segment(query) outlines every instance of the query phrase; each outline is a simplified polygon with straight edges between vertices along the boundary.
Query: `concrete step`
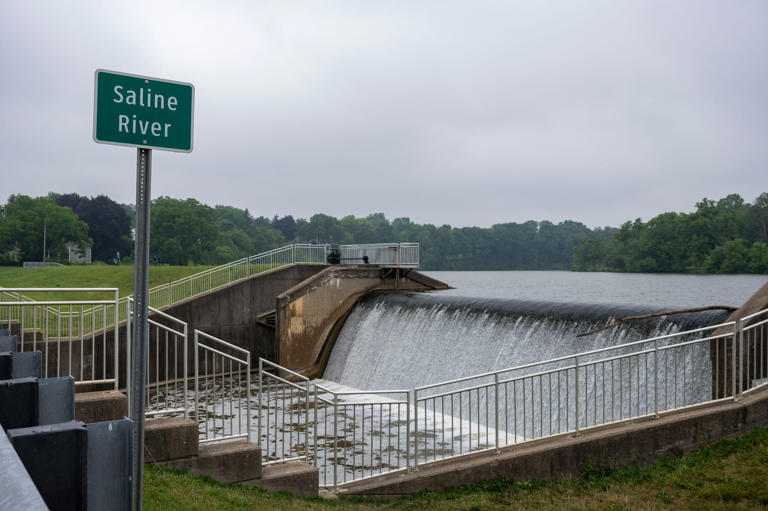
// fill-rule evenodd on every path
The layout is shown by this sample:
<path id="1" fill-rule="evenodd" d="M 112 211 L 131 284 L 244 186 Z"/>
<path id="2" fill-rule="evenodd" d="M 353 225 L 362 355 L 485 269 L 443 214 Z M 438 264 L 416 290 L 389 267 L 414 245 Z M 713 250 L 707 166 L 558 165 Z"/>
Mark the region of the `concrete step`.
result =
<path id="1" fill-rule="evenodd" d="M 150 419 L 145 421 L 145 448 L 144 457 L 146 462 L 159 462 L 183 458 L 197 457 L 199 453 L 198 448 L 198 428 L 196 423 L 192 420 L 179 417 Z"/>
<path id="2" fill-rule="evenodd" d="M 260 479 L 255 479 L 243 481 L 242 484 L 260 488 L 273 492 L 287 492 L 300 497 L 318 497 L 319 493 L 319 476 L 317 468 L 303 463 L 294 462 L 281 464 L 263 466 Z"/>
<path id="3" fill-rule="evenodd" d="M 204 444 L 199 447 L 198 456 L 161 462 L 162 465 L 180 469 L 185 469 L 191 474 L 197 476 L 205 475 L 223 483 L 233 483 L 260 478 L 262 474 L 261 455 L 261 449 L 259 445 L 243 441 L 232 441 L 215 444 Z"/>
<path id="4" fill-rule="evenodd" d="M 114 390 L 109 391 L 87 392 L 79 392 L 75 393 L 75 419 L 87 423 L 92 423 L 120 419 L 128 415 L 128 404 L 127 397 L 121 392 Z"/>

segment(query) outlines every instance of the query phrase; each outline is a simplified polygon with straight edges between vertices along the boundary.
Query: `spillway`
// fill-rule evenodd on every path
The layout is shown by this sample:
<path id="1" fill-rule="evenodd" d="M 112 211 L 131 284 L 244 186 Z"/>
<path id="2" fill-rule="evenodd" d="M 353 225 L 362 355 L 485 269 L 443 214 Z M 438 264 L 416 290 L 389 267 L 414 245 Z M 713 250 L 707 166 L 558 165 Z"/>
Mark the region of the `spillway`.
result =
<path id="1" fill-rule="evenodd" d="M 729 313 L 723 310 L 671 315 L 653 319 L 633 321 L 582 337 L 577 335 L 602 328 L 619 318 L 660 312 L 671 309 L 638 306 L 469 298 L 412 293 L 370 296 L 358 303 L 339 334 L 323 378 L 360 389 L 410 388 L 596 349 L 723 322 Z M 708 362 L 702 357 L 702 365 Z"/>

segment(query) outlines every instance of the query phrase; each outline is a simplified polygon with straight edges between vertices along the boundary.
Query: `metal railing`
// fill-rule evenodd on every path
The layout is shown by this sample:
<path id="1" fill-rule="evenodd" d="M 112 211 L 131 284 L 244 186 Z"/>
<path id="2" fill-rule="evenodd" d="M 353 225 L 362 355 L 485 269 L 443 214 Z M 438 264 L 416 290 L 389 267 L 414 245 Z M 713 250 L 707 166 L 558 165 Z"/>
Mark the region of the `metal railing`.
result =
<path id="1" fill-rule="evenodd" d="M 340 247 L 342 263 L 361 262 L 365 256 L 368 264 L 374 264 L 386 267 L 399 268 L 418 268 L 419 264 L 419 243 L 379 243 L 375 244 L 341 245 Z"/>
<path id="2" fill-rule="evenodd" d="M 93 384 L 106 384 L 118 389 L 118 355 L 119 333 L 113 326 L 117 323 L 118 311 L 118 288 L 3 288 L 0 292 L 0 324 L 6 326 L 13 334 L 18 336 L 18 351 L 40 351 L 42 355 L 42 377 L 74 376 L 76 385 Z M 43 298 L 36 301 L 21 293 L 36 295 L 40 293 L 73 296 L 68 300 Z M 92 294 L 111 295 L 111 299 L 91 299 L 83 296 Z"/>
<path id="3" fill-rule="evenodd" d="M 411 464 L 411 433 L 412 429 L 410 392 L 406 390 L 354 391 L 335 391 L 315 383 L 316 400 L 315 404 L 316 422 L 314 449 L 316 465 L 319 469 L 320 485 L 335 487 L 342 484 L 410 468 Z"/>
<path id="4" fill-rule="evenodd" d="M 408 391 L 398 390 L 372 391 L 343 391 L 330 388 L 331 384 L 321 385 L 265 359 L 259 358 L 257 437 L 262 447 L 263 464 L 273 464 L 294 461 L 302 461 L 319 467 L 320 484 L 336 486 L 343 483 L 406 468 L 409 459 L 410 413 Z"/>
<path id="5" fill-rule="evenodd" d="M 418 464 L 473 452 L 495 449 L 522 442 L 567 433 L 577 434 L 587 428 L 647 416 L 656 416 L 660 413 L 718 399 L 711 391 L 719 386 L 718 372 L 713 372 L 714 378 L 702 380 L 702 369 L 709 369 L 711 348 L 721 352 L 731 351 L 734 342 L 733 323 L 656 337 L 622 345 L 595 350 L 460 379 L 443 382 L 414 389 L 416 443 L 414 463 Z M 704 335 L 722 326 L 731 327 L 731 334 Z"/>
<path id="6" fill-rule="evenodd" d="M 147 352 L 145 394 L 145 417 L 182 414 L 185 418 L 189 416 L 188 403 L 189 374 L 188 365 L 188 324 L 149 306 L 149 313 L 157 319 L 148 319 Z M 131 388 L 131 332 L 133 325 L 132 297 L 125 302 L 126 315 L 132 319 L 126 323 L 125 362 L 125 373 L 127 377 L 126 392 L 128 396 L 128 402 L 132 403 L 130 394 Z"/>
<path id="7" fill-rule="evenodd" d="M 331 245 L 292 244 L 219 266 L 149 289 L 149 306 L 158 309 L 229 285 L 247 278 L 291 264 L 325 264 Z M 385 266 L 412 268 L 418 267 L 418 253 L 419 245 L 416 243 L 390 244 L 342 245 L 340 249 L 351 257 L 362 259 L 363 255 L 369 255 L 369 263 Z M 126 319 L 126 304 L 132 295 L 119 298 L 116 324 Z M 83 310 L 84 314 L 99 314 L 100 305 L 94 304 L 96 311 Z M 24 296 L 18 296 L 19 300 L 24 300 Z"/>
<path id="8" fill-rule="evenodd" d="M 313 456 L 310 450 L 310 432 L 314 430 L 314 421 L 310 416 L 310 403 L 315 403 L 315 394 L 310 385 L 310 380 L 299 374 L 281 367 L 263 358 L 259 358 L 258 391 L 257 439 L 262 447 L 263 464 L 280 463 L 298 460 L 310 462 Z"/>
<path id="9" fill-rule="evenodd" d="M 753 389 L 768 384 L 768 308 L 747 316 L 738 321 L 739 350 L 740 358 L 738 365 L 742 368 L 739 386 L 739 397 L 743 396 L 744 391 Z"/>
<path id="10" fill-rule="evenodd" d="M 238 439 L 243 438 L 250 441 L 251 419 L 251 375 L 250 352 L 201 331 L 194 330 L 194 372 L 195 418 L 200 431 L 199 443 Z"/>
<path id="11" fill-rule="evenodd" d="M 562 434 L 578 434 L 589 428 L 644 417 L 657 417 L 663 413 L 712 402 L 741 398 L 745 392 L 768 384 L 768 309 L 736 321 L 674 333 L 420 387 L 407 391 L 338 391 L 331 388 L 334 384 L 311 381 L 271 362 L 260 361 L 259 437 L 267 463 L 310 458 L 319 469 L 321 486 L 335 486 L 468 453 L 497 450 L 515 444 Z M 260 382 L 269 379 L 275 382 L 271 387 Z"/>

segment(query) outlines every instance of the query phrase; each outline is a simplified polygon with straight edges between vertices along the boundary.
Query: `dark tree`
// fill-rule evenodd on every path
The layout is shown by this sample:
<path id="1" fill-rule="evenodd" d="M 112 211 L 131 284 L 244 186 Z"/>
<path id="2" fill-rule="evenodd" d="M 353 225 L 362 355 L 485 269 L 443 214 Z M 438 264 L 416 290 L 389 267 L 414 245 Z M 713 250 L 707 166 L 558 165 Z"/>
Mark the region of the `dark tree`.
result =
<path id="1" fill-rule="evenodd" d="M 271 227 L 281 232 L 285 238 L 285 239 L 290 241 L 295 239 L 296 231 L 296 223 L 293 217 L 290 215 L 278 219 L 276 214 L 271 223 Z"/>
<path id="2" fill-rule="evenodd" d="M 131 253 L 133 245 L 131 238 L 131 221 L 123 206 L 104 195 L 100 195 L 93 198 L 84 197 L 74 193 L 57 196 L 55 200 L 58 205 L 71 208 L 80 219 L 87 223 L 89 227 L 88 234 L 93 241 L 92 254 L 94 260 L 111 261 L 119 253 L 122 258 Z"/>

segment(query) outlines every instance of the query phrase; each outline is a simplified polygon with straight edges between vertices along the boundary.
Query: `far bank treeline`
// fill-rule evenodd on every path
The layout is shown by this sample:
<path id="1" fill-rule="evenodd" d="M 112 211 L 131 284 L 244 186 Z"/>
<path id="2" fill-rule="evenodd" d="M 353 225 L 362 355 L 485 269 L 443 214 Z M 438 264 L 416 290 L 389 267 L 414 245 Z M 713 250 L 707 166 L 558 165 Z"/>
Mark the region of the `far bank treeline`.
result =
<path id="1" fill-rule="evenodd" d="M 624 224 L 619 229 L 608 227 L 591 229 L 578 222 L 566 221 L 556 224 L 546 221 L 495 224 L 490 228 L 438 226 L 411 222 L 408 218 L 387 219 L 381 212 L 362 218 L 347 216 L 340 219 L 323 214 L 317 214 L 308 219 L 286 217 L 253 217 L 249 211 L 227 206 L 210 207 L 193 199 L 181 200 L 165 197 L 153 200 L 151 218 L 151 256 L 155 262 L 178 265 L 193 264 L 221 264 L 294 242 L 343 244 L 394 241 L 420 243 L 421 268 L 427 270 L 576 270 L 583 271 L 768 273 L 768 194 L 763 193 L 750 205 L 737 195 L 730 195 L 718 201 L 702 200 L 693 213 L 664 213 L 644 223 L 639 219 Z M 130 233 L 132 206 L 119 204 L 104 196 L 90 198 L 77 195 L 52 193 L 45 197 L 11 196 L 5 206 L 0 207 L 0 264 L 17 264 L 22 260 L 42 260 L 43 223 L 47 226 L 47 260 L 61 260 L 67 240 L 92 248 L 94 260 L 113 261 L 119 251 L 123 260 L 130 260 L 132 245 Z"/>

